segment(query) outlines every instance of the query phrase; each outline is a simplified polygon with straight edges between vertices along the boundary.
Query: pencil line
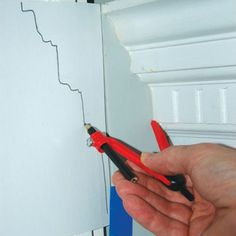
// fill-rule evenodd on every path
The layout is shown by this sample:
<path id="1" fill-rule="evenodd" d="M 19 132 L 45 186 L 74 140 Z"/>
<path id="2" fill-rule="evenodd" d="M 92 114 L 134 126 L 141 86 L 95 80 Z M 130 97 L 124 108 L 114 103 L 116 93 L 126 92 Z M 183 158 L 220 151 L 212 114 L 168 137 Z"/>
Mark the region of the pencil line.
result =
<path id="1" fill-rule="evenodd" d="M 85 114 L 84 102 L 83 95 L 82 91 L 76 88 L 77 89 L 72 88 L 70 84 L 62 81 L 61 78 L 60 71 L 60 67 L 59 52 L 58 45 L 53 43 L 52 40 L 45 40 L 42 34 L 39 29 L 35 12 L 33 9 L 24 9 L 23 3 L 21 1 L 21 11 L 24 13 L 28 12 L 32 13 L 34 20 L 35 28 L 43 43 L 48 43 L 53 47 L 55 48 L 56 54 L 57 71 L 57 75 L 58 81 L 61 85 L 66 86 L 68 87 L 70 91 L 75 92 L 77 92 L 80 96 L 82 107 L 83 122 L 84 124 L 86 123 Z M 106 211 L 108 214 L 108 193 L 106 179 L 105 165 L 103 157 L 102 158 L 102 165 L 105 191 L 106 207 Z"/>
<path id="2" fill-rule="evenodd" d="M 104 103 L 105 121 L 105 128 L 106 132 L 108 132 L 107 117 L 107 113 L 106 98 L 107 100 L 106 94 L 106 90 L 105 73 L 105 62 L 104 57 L 105 59 L 104 50 L 104 39 L 103 30 L 102 25 L 103 27 L 102 11 L 102 7 L 100 3 L 100 18 L 101 26 L 100 26 L 102 45 L 102 49 L 103 67 L 103 76 L 104 94 Z M 105 158 L 103 154 L 102 158 L 102 162 L 104 174 L 105 193 L 106 195 L 106 206 L 107 214 L 109 213 L 108 208 L 109 208 L 108 203 L 108 187 L 112 186 L 111 185 L 111 175 L 110 164 L 110 160 L 108 157 L 108 173 L 106 173 L 105 168 L 105 163 L 104 158 Z M 107 177 L 108 174 L 108 178 Z M 106 180 L 108 179 L 108 181 Z"/>
<path id="3" fill-rule="evenodd" d="M 85 112 L 83 95 L 82 91 L 76 88 L 72 88 L 70 84 L 62 81 L 61 78 L 60 71 L 60 67 L 59 52 L 58 45 L 53 43 L 52 40 L 45 40 L 42 34 L 39 29 L 35 12 L 31 9 L 24 9 L 23 3 L 21 1 L 21 11 L 25 13 L 28 12 L 32 13 L 34 20 L 35 28 L 43 43 L 48 43 L 53 47 L 55 48 L 56 53 L 57 71 L 57 75 L 58 81 L 61 85 L 66 86 L 68 87 L 70 91 L 78 93 L 80 96 L 82 107 L 83 122 L 84 124 L 86 123 L 85 118 Z"/>
<path id="4" fill-rule="evenodd" d="M 108 191 L 107 187 L 108 189 L 106 178 L 106 174 L 105 167 L 104 158 L 105 158 L 103 154 L 101 159 L 102 159 L 103 178 L 104 184 L 105 195 L 106 205 L 106 211 L 108 215 Z"/>

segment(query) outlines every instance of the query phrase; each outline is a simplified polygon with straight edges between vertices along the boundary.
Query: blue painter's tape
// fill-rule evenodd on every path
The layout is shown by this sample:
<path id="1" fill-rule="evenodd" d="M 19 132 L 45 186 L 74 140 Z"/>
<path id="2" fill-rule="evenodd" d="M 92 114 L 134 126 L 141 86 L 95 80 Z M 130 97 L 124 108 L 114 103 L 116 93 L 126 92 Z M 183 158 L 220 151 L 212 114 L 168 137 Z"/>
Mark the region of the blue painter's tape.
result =
<path id="1" fill-rule="evenodd" d="M 132 236 L 132 219 L 126 212 L 123 207 L 122 201 L 121 200 L 118 195 L 115 189 L 115 187 L 111 187 L 110 194 L 110 231 L 109 236 Z"/>

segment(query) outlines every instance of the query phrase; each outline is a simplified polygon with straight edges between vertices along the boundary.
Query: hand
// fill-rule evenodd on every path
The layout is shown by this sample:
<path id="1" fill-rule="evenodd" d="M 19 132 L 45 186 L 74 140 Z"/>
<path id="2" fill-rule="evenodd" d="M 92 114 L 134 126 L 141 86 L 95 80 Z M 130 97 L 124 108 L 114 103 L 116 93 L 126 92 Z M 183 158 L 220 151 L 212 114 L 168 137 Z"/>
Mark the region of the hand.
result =
<path id="1" fill-rule="evenodd" d="M 196 145 L 171 147 L 158 154 L 146 153 L 142 154 L 142 160 L 145 165 L 161 174 L 166 175 L 185 174 L 187 181 L 187 185 L 190 191 L 195 195 L 195 202 L 190 202 L 183 197 L 179 192 L 174 192 L 167 189 L 163 184 L 146 174 L 140 169 L 132 163 L 128 163 L 135 172 L 139 178 L 138 183 L 134 184 L 128 181 L 117 171 L 113 176 L 113 182 L 127 212 L 138 222 L 150 231 L 159 236 L 230 236 L 236 235 L 236 149 L 226 147 L 222 145 L 210 144 L 198 144 Z"/>

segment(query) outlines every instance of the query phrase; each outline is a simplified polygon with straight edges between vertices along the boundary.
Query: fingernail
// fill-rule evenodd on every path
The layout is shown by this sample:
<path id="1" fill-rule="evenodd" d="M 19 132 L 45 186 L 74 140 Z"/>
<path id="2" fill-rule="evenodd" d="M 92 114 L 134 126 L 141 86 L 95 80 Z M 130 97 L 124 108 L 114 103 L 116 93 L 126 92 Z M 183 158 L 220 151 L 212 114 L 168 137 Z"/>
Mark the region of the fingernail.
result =
<path id="1" fill-rule="evenodd" d="M 145 162 L 149 157 L 150 154 L 148 153 L 143 152 L 141 155 L 141 162 L 145 163 Z"/>

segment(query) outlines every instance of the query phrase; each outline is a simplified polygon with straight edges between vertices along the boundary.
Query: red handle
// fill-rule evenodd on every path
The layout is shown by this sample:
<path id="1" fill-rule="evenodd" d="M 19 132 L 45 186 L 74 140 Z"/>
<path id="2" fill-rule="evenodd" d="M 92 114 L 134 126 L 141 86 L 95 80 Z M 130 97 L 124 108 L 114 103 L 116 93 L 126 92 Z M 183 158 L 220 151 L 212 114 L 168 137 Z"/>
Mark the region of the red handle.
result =
<path id="1" fill-rule="evenodd" d="M 171 182 L 164 176 L 159 174 L 147 167 L 141 162 L 140 155 L 139 155 L 134 151 L 128 147 L 124 144 L 115 139 L 114 138 L 105 136 L 102 132 L 98 131 L 97 131 L 91 135 L 91 137 L 93 141 L 93 146 L 100 152 L 102 152 L 101 147 L 102 145 L 106 143 L 109 144 L 112 149 L 116 152 L 130 161 L 134 163 L 150 175 L 154 177 L 165 184 L 165 185 L 170 186 L 171 184 Z"/>
<path id="2" fill-rule="evenodd" d="M 159 123 L 154 120 L 152 120 L 151 123 L 152 128 L 154 132 L 155 137 L 160 150 L 161 151 L 162 151 L 170 146 L 170 144 L 168 140 L 167 136 L 165 132 L 159 124 Z"/>

